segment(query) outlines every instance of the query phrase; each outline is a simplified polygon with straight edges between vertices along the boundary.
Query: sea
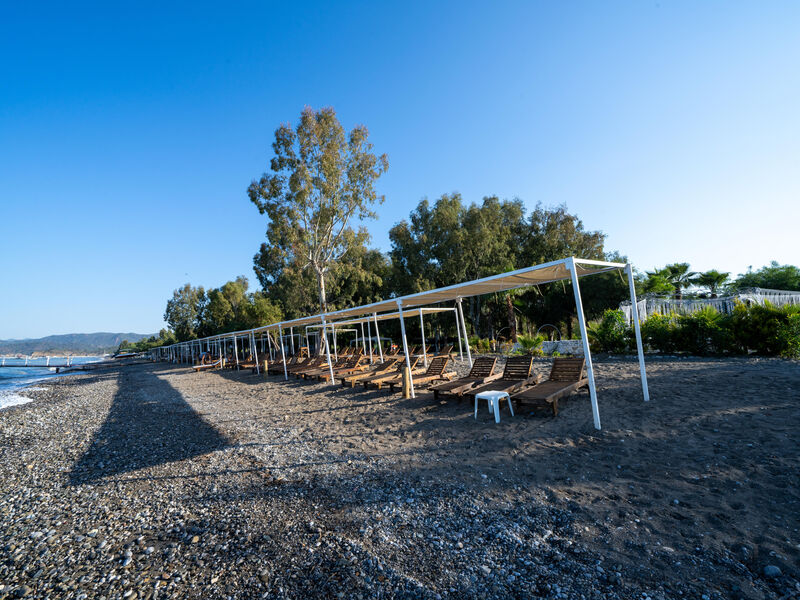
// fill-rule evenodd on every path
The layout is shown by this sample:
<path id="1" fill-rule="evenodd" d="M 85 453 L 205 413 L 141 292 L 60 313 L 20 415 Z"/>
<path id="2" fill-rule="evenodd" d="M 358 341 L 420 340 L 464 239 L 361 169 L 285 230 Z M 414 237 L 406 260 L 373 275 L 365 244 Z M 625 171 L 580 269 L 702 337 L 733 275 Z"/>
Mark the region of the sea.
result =
<path id="1" fill-rule="evenodd" d="M 1 367 L 0 372 L 0 409 L 29 402 L 32 400 L 17 393 L 21 388 L 37 389 L 28 387 L 38 383 L 37 388 L 41 388 L 43 383 L 50 379 L 73 373 L 68 369 L 61 369 L 58 375 L 54 368 L 40 367 Z M 104 360 L 102 356 L 73 357 L 72 364 L 76 365 L 97 362 Z"/>

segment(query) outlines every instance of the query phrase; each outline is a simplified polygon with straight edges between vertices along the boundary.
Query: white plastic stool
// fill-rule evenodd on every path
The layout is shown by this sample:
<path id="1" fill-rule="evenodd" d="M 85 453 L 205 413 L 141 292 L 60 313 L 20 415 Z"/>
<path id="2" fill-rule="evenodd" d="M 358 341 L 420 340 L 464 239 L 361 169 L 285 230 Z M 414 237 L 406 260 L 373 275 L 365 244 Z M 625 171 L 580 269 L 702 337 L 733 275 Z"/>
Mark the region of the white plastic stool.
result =
<path id="1" fill-rule="evenodd" d="M 479 399 L 486 399 L 488 402 L 488 408 L 490 413 L 494 413 L 496 423 L 500 423 L 500 416 L 499 412 L 500 402 L 504 397 L 506 399 L 512 416 L 514 416 L 513 408 L 509 394 L 507 392 L 499 391 L 486 391 L 475 395 L 475 417 L 477 420 L 478 402 Z"/>

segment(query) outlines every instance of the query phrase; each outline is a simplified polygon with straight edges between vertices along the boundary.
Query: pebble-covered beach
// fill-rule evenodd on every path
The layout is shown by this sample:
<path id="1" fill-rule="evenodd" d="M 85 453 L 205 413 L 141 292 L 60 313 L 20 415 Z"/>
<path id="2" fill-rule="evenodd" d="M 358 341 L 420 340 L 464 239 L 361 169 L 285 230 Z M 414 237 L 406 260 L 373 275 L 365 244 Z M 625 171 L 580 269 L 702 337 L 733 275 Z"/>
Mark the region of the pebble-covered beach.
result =
<path id="1" fill-rule="evenodd" d="M 474 420 L 472 403 L 419 394 L 416 399 L 240 372 L 195 373 L 186 366 L 144 363 L 106 368 L 47 382 L 30 403 L 0 411 L 0 598 L 134 599 L 149 598 L 487 598 L 651 599 L 792 598 L 800 596 L 800 364 L 764 359 L 653 359 L 648 362 L 652 402 L 643 404 L 635 361 L 606 359 L 595 363 L 603 431 L 593 429 L 588 394 L 584 391 L 561 403 L 557 419 L 546 411 L 507 413 L 497 425 L 483 406 Z M 550 363 L 542 359 L 535 368 L 545 374 Z"/>

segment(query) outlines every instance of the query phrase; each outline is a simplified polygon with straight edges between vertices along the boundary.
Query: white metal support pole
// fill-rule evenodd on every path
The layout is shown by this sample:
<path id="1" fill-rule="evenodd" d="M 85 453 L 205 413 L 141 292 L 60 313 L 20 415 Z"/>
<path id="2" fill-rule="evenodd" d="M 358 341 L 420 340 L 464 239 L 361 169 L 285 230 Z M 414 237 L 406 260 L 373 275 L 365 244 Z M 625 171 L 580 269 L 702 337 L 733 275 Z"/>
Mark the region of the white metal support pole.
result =
<path id="1" fill-rule="evenodd" d="M 632 267 L 629 262 L 625 268 L 629 284 L 631 300 L 632 315 L 636 340 L 638 357 L 640 369 L 640 374 L 642 386 L 643 396 L 645 402 L 649 401 L 649 392 L 646 373 L 640 325 L 634 280 L 632 271 Z"/>
<path id="2" fill-rule="evenodd" d="M 251 343 L 252 351 L 255 362 L 256 367 L 256 371 L 260 376 L 260 367 L 259 363 L 257 346 L 255 340 L 255 335 L 251 331 Z"/>
<path id="3" fill-rule="evenodd" d="M 458 314 L 458 311 L 456 307 L 453 308 L 454 313 L 455 321 L 457 332 L 457 337 L 459 349 L 459 358 L 463 363 L 463 350 L 460 329 Z"/>
<path id="4" fill-rule="evenodd" d="M 285 355 L 283 344 L 282 328 L 279 328 L 279 338 L 280 348 L 283 365 L 284 372 L 284 376 L 285 380 L 288 380 L 288 373 Z"/>
<path id="5" fill-rule="evenodd" d="M 594 424 L 595 428 L 601 430 L 601 425 L 595 385 L 595 381 L 589 344 L 579 285 L 578 276 L 575 267 L 574 258 L 568 258 L 567 266 L 570 271 L 576 305 L 578 319 L 586 365 Z"/>
<path id="6" fill-rule="evenodd" d="M 380 337 L 377 317 L 377 313 L 373 313 L 373 317 L 375 325 L 376 331 L 376 336 L 379 352 L 380 360 L 383 364 L 384 360 L 382 348 L 382 342 Z"/>
<path id="7" fill-rule="evenodd" d="M 327 328 L 326 321 L 323 315 L 322 320 L 323 327 L 322 328 L 322 332 L 325 344 L 327 358 L 327 362 L 329 370 L 331 384 L 335 386 L 335 382 L 332 363 L 331 361 L 330 348 L 328 341 L 327 332 Z"/>
<path id="8" fill-rule="evenodd" d="M 366 340 L 365 335 L 364 325 L 363 320 L 360 324 L 361 334 L 362 346 L 364 354 L 368 353 L 367 352 Z"/>
<path id="9" fill-rule="evenodd" d="M 428 365 L 426 346 L 425 334 L 424 330 L 423 313 L 421 306 L 419 309 L 419 314 L 421 333 L 422 347 L 423 351 L 424 365 L 426 369 Z"/>
<path id="10" fill-rule="evenodd" d="M 239 358 L 237 342 L 237 338 L 234 334 L 233 339 L 234 349 L 236 368 L 237 366 L 237 372 L 239 369 Z"/>
<path id="11" fill-rule="evenodd" d="M 336 334 L 335 325 L 331 324 L 331 334 L 333 339 L 334 359 L 338 361 L 338 356 L 337 341 Z M 327 344 L 327 336 L 326 338 L 326 346 Z"/>
<path id="12" fill-rule="evenodd" d="M 409 377 L 411 398 L 415 398 L 415 393 L 412 374 L 411 373 L 410 356 L 409 356 L 407 340 L 402 307 L 402 303 L 399 299 L 396 304 L 398 304 L 400 320 L 403 345 L 406 366 L 409 372 Z"/>
<path id="13" fill-rule="evenodd" d="M 460 318 L 466 351 L 469 365 L 471 369 L 473 364 L 472 360 L 470 347 L 465 324 L 462 305 L 462 300 L 459 296 L 456 301 Z"/>
<path id="14" fill-rule="evenodd" d="M 291 349 L 292 355 L 295 355 L 296 353 L 294 339 L 293 331 L 293 327 L 290 327 L 290 335 Z"/>
<path id="15" fill-rule="evenodd" d="M 371 328 L 369 318 L 367 318 L 367 331 L 369 351 L 369 356 L 370 364 L 374 364 L 373 352 L 372 339 Z M 362 326 L 363 328 L 363 323 Z"/>

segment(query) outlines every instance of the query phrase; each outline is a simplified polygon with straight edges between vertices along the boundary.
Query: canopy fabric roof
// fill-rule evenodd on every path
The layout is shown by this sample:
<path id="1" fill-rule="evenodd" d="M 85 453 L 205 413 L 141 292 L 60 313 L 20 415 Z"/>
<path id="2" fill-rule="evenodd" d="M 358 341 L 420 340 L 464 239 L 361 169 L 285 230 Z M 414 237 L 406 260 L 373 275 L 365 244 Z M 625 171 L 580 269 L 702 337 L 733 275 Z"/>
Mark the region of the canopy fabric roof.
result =
<path id="1" fill-rule="evenodd" d="M 569 257 L 555 261 L 472 281 L 377 302 L 372 304 L 315 315 L 245 331 L 222 334 L 199 340 L 190 341 L 154 349 L 158 353 L 165 351 L 175 360 L 172 347 L 181 348 L 207 340 L 215 340 L 267 332 L 272 330 L 319 323 L 344 325 L 362 322 L 375 317 L 381 320 L 415 315 L 427 311 L 446 311 L 454 308 L 427 308 L 423 306 L 456 300 L 460 312 L 460 298 L 476 296 L 570 279 L 575 283 L 573 290 L 585 361 L 594 425 L 597 429 L 601 428 L 591 353 L 578 278 L 616 270 L 626 270 L 632 306 L 636 305 L 636 297 L 632 266 L 628 264 L 580 259 Z M 643 346 L 638 311 L 633 311 L 633 322 L 638 355 L 643 397 L 645 401 L 649 401 Z M 462 313 L 458 337 L 460 344 L 462 335 L 466 345 L 468 361 L 472 364 L 465 322 Z M 330 355 L 330 347 L 326 343 L 331 385 L 336 383 Z M 403 328 L 402 338 L 407 367 L 410 371 L 406 333 Z M 413 377 L 409 386 L 410 396 L 414 397 Z M 283 356 L 284 378 L 288 378 L 285 357 Z"/>
<path id="2" fill-rule="evenodd" d="M 396 312 L 384 313 L 378 314 L 374 317 L 370 315 L 363 316 L 358 318 L 341 321 L 335 321 L 327 323 L 328 326 L 333 326 L 337 327 L 342 326 L 359 324 L 369 322 L 374 322 L 375 317 L 379 321 L 394 319 L 400 318 L 400 311 Z M 423 316 L 445 312 L 451 312 L 456 309 L 453 307 L 442 308 L 430 307 L 419 308 L 404 310 L 402 314 L 404 318 L 411 317 L 418 317 L 421 311 Z M 322 327 L 321 323 L 311 326 L 314 327 Z"/>
<path id="3" fill-rule="evenodd" d="M 571 279 L 570 263 L 574 264 L 577 276 L 582 277 L 625 268 L 625 263 L 606 262 L 569 257 L 558 260 L 463 283 L 380 301 L 375 303 L 296 319 L 272 324 L 248 330 L 215 335 L 201 341 L 226 339 L 274 330 L 300 326 L 360 317 L 378 312 L 378 318 L 388 311 L 397 311 L 399 304 L 405 309 L 440 303 L 464 298 Z M 184 344 L 197 343 L 197 339 Z"/>

